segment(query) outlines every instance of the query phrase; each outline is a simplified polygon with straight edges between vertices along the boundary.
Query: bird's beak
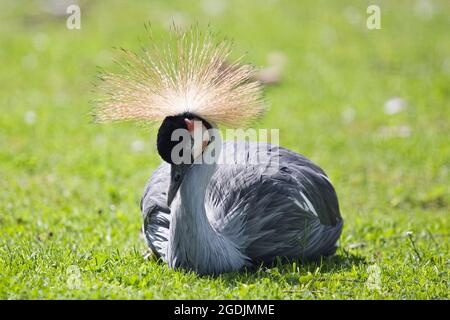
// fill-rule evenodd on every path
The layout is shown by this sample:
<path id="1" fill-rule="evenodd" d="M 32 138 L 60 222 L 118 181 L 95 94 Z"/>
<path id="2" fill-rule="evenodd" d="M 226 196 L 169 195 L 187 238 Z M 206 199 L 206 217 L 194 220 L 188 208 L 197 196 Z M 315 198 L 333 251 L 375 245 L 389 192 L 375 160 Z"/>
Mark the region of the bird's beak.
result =
<path id="1" fill-rule="evenodd" d="M 170 206 L 177 193 L 188 170 L 190 166 L 185 164 L 181 164 L 177 165 L 173 164 L 171 166 L 171 176 L 169 188 L 167 195 L 167 204 L 170 208 Z"/>
<path id="2" fill-rule="evenodd" d="M 169 208 L 171 204 L 176 195 L 180 185 L 182 183 L 175 185 L 171 183 L 169 187 L 169 189 L 167 199 L 167 205 Z"/>

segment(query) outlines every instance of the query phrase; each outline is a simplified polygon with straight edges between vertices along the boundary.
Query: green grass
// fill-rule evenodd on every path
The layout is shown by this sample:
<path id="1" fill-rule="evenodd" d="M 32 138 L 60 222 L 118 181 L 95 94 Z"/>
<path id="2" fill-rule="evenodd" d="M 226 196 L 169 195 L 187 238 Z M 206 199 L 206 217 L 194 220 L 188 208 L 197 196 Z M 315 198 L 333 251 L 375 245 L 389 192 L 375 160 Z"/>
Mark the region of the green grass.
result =
<path id="1" fill-rule="evenodd" d="M 65 26 L 65 17 L 50 16 L 39 8 L 41 1 L 1 1 L 0 21 L 0 299 L 67 298 L 133 298 L 166 299 L 190 298 L 361 299 L 448 299 L 449 295 L 450 45 L 448 36 L 450 3 L 446 0 L 421 2 L 431 4 L 432 12 L 417 7 L 417 1 L 305 1 L 231 1 L 219 17 L 204 13 L 202 2 L 190 4 L 182 0 L 170 3 L 163 1 L 81 1 L 82 29 L 70 31 Z M 188 22 L 197 22 L 234 39 L 237 54 L 247 52 L 246 60 L 262 66 L 270 52 L 281 51 L 289 58 L 282 82 L 265 90 L 270 109 L 259 126 L 266 128 L 280 128 L 280 144 L 305 155 L 325 169 L 332 179 L 338 194 L 345 225 L 337 256 L 315 263 L 279 264 L 252 272 L 231 273 L 212 278 L 170 269 L 161 262 L 144 260 L 145 244 L 140 232 L 139 200 L 147 179 L 160 160 L 155 150 L 155 131 L 129 124 L 93 125 L 89 116 L 92 83 L 96 75 L 96 67 L 113 68 L 113 46 L 136 49 L 144 36 L 144 22 L 151 21 L 155 32 L 163 33 L 171 15 L 182 16 Z M 381 6 L 382 29 L 369 31 L 366 27 L 366 7 L 375 2 Z M 398 114 L 386 115 L 383 104 L 392 97 L 400 97 L 407 102 L 407 108 Z M 143 151 L 133 151 L 132 145 L 136 140 L 144 143 Z M 404 129 L 406 136 L 395 134 Z"/>

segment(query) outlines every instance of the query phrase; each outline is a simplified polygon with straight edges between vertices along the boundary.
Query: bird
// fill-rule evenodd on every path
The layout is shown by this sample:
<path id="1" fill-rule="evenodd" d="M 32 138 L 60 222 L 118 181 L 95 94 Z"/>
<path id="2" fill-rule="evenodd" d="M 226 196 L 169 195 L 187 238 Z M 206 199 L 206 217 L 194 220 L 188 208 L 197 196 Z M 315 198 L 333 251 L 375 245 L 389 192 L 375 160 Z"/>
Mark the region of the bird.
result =
<path id="1" fill-rule="evenodd" d="M 147 182 L 140 203 L 143 224 L 142 229 L 147 244 L 152 252 L 172 269 L 181 269 L 207 275 L 216 275 L 274 262 L 280 259 L 307 261 L 334 254 L 343 228 L 343 219 L 340 212 L 337 194 L 330 179 L 320 167 L 299 153 L 271 143 L 254 141 L 222 140 L 220 127 L 247 128 L 261 117 L 266 110 L 261 83 L 254 79 L 255 68 L 238 60 L 228 63 L 232 48 L 228 40 L 216 41 L 214 33 L 204 33 L 196 27 L 187 31 L 174 29 L 164 46 L 154 43 L 139 54 L 122 49 L 126 59 L 119 72 L 103 72 L 100 77 L 99 96 L 94 113 L 97 122 L 132 120 L 159 125 L 156 142 L 158 153 L 162 160 Z"/>

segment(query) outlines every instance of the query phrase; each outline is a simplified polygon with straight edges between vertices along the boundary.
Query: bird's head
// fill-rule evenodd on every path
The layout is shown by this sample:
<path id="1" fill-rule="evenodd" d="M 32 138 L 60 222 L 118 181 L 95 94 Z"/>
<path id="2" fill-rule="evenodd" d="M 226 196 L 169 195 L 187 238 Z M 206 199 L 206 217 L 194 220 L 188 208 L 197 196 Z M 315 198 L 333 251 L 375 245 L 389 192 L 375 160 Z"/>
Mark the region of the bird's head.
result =
<path id="1" fill-rule="evenodd" d="M 169 116 L 164 119 L 158 131 L 157 140 L 157 149 L 159 154 L 163 160 L 171 164 L 171 176 L 167 202 L 169 206 L 173 200 L 186 174 L 197 159 L 203 155 L 203 152 L 211 140 L 211 138 L 208 130 L 212 128 L 211 124 L 200 117 L 190 113 L 185 113 L 175 116 Z"/>
<path id="2" fill-rule="evenodd" d="M 255 68 L 238 60 L 230 61 L 232 45 L 228 40 L 217 40 L 212 32 L 202 32 L 196 27 L 185 31 L 175 29 L 161 46 L 156 43 L 139 53 L 121 50 L 123 61 L 119 65 L 123 68 L 118 72 L 102 72 L 99 76 L 100 82 L 97 88 L 99 96 L 93 113 L 97 122 L 123 121 L 131 120 L 148 123 L 162 123 L 157 136 L 157 148 L 160 155 L 164 160 L 172 165 L 172 181 L 168 199 L 170 203 L 194 160 L 208 158 L 210 153 L 203 150 L 214 150 L 213 146 L 220 147 L 215 139 L 218 135 L 207 133 L 212 123 L 230 128 L 243 128 L 264 114 L 265 108 L 263 100 L 261 83 L 254 78 Z M 210 141 L 215 143 L 206 147 Z M 218 155 L 210 155 L 216 159 Z"/>

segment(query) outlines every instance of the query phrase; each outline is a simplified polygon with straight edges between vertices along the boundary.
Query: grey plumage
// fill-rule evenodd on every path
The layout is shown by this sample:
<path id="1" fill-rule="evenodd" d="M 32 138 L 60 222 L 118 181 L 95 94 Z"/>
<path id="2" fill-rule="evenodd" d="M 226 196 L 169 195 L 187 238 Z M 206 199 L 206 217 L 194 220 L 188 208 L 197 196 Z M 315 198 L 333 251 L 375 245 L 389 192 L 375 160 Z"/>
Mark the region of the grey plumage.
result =
<path id="1" fill-rule="evenodd" d="M 164 162 L 156 169 L 147 184 L 141 202 L 141 209 L 144 223 L 143 229 L 147 243 L 154 253 L 159 256 L 172 267 L 193 270 L 199 273 L 214 274 L 237 270 L 245 266 L 271 262 L 278 257 L 312 259 L 332 254 L 336 251 L 336 243 L 341 233 L 343 222 L 339 210 L 338 200 L 333 187 L 325 173 L 308 159 L 290 150 L 261 143 L 251 143 L 242 149 L 243 142 L 223 142 L 220 164 L 215 165 L 194 164 L 185 177 L 171 207 L 167 207 L 167 193 L 170 183 L 171 165 Z"/>

